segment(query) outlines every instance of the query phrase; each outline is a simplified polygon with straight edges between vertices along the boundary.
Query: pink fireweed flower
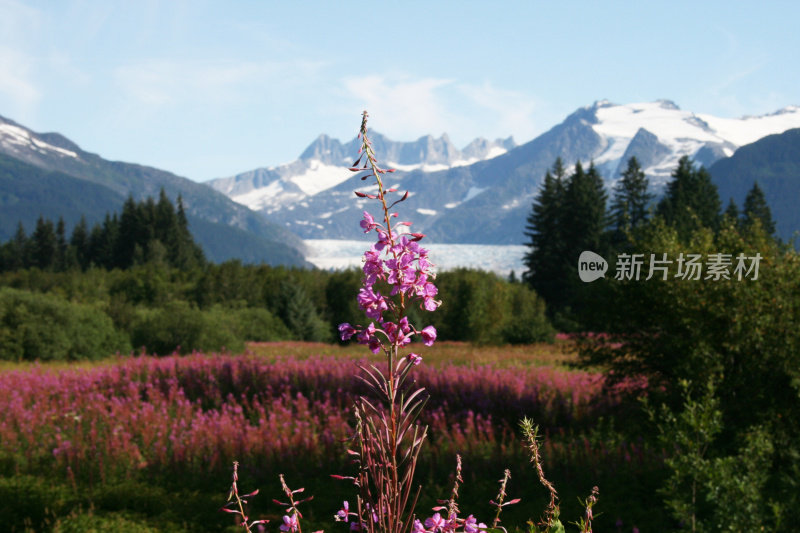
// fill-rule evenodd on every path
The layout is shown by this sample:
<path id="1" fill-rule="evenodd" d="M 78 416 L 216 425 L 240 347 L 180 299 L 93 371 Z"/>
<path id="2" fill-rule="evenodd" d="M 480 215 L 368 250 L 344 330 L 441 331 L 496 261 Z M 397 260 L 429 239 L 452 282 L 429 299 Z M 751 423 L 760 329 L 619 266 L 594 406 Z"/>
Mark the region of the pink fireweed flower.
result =
<path id="1" fill-rule="evenodd" d="M 465 533 L 478 533 L 478 531 L 482 529 L 486 529 L 487 527 L 485 523 L 478 523 L 476 518 L 472 515 L 469 515 L 465 521 L 464 525 L 464 529 Z"/>
<path id="2" fill-rule="evenodd" d="M 427 346 L 432 346 L 436 339 L 437 333 L 435 327 L 430 325 L 423 329 L 420 333 L 422 337 L 423 343 Z"/>
<path id="3" fill-rule="evenodd" d="M 296 532 L 298 528 L 298 522 L 296 513 L 289 515 L 283 515 L 283 524 L 278 528 L 282 531 L 287 532 Z"/>
<path id="4" fill-rule="evenodd" d="M 341 323 L 338 327 L 340 334 L 341 340 L 344 341 L 349 340 L 353 335 L 357 333 L 357 330 L 348 323 Z"/>
<path id="5" fill-rule="evenodd" d="M 373 291 L 372 288 L 366 287 L 360 290 L 357 299 L 360 307 L 370 319 L 380 320 L 383 312 L 387 310 L 388 306 L 384 298 L 378 293 Z"/>
<path id="6" fill-rule="evenodd" d="M 425 522 L 425 526 L 428 530 L 436 532 L 437 531 L 441 531 L 446 527 L 446 522 L 444 518 L 437 512 L 433 516 L 426 519 Z"/>
<path id="7" fill-rule="evenodd" d="M 362 269 L 365 275 L 364 285 L 370 287 L 379 279 L 384 279 L 384 263 L 380 256 L 380 252 L 373 245 L 364 255 L 364 265 Z"/>
<path id="8" fill-rule="evenodd" d="M 364 210 L 363 215 L 363 219 L 360 223 L 360 227 L 364 228 L 364 233 L 367 233 L 378 226 L 371 214 Z"/>
<path id="9" fill-rule="evenodd" d="M 411 338 L 407 336 L 402 326 L 391 322 L 384 322 L 382 325 L 385 332 L 391 344 L 399 346 L 405 345 L 411 342 Z"/>
<path id="10" fill-rule="evenodd" d="M 416 519 L 413 524 L 412 527 L 412 533 L 430 533 L 425 528 L 422 523 L 419 519 Z"/>
<path id="11" fill-rule="evenodd" d="M 418 354 L 412 352 L 407 355 L 407 360 L 414 365 L 419 365 L 422 361 L 422 357 Z"/>
<path id="12" fill-rule="evenodd" d="M 357 514 L 353 512 L 350 512 L 349 507 L 349 502 L 344 500 L 343 507 L 333 516 L 337 522 L 342 522 L 347 521 L 349 516 Z"/>

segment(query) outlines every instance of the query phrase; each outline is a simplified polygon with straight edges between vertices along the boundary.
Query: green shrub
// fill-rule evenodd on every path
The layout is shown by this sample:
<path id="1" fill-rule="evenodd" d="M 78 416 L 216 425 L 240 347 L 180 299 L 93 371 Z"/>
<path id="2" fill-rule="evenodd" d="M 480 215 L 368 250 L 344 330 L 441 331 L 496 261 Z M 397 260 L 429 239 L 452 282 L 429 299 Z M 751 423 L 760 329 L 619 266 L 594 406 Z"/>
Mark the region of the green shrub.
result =
<path id="1" fill-rule="evenodd" d="M 482 344 L 526 343 L 552 340 L 554 333 L 552 327 L 546 317 L 544 302 L 532 290 L 520 284 L 508 282 L 489 272 L 466 269 L 457 269 L 439 274 L 436 282 L 439 290 L 438 296 L 444 303 L 430 318 L 437 329 L 440 339 L 467 341 Z"/>
<path id="2" fill-rule="evenodd" d="M 508 293 L 508 301 L 507 318 L 503 328 L 503 339 L 510 344 L 528 344 L 538 342 L 553 342 L 555 331 L 545 315 L 545 303 L 533 290 L 522 284 L 508 283 L 505 288 Z"/>
<path id="3" fill-rule="evenodd" d="M 125 336 L 115 329 L 112 320 L 100 310 L 88 305 L 72 303 L 56 295 L 32 293 L 3 287 L 0 291 L 0 358 L 12 360 L 70 360 L 103 358 L 117 351 L 127 352 L 131 348 Z"/>
<path id="4" fill-rule="evenodd" d="M 158 533 L 165 530 L 151 527 L 144 520 L 123 513 L 95 514 L 91 512 L 74 513 L 57 521 L 52 529 L 53 533 L 103 533 L 107 532 L 122 533 Z"/>
<path id="5" fill-rule="evenodd" d="M 238 338 L 245 341 L 265 342 L 272 341 L 286 340 L 291 338 L 291 333 L 283 322 L 268 310 L 260 308 L 244 308 L 233 310 L 212 312 L 212 317 L 217 313 L 221 313 L 230 320 L 230 326 Z"/>
<path id="6" fill-rule="evenodd" d="M 131 338 L 133 345 L 150 353 L 162 355 L 178 352 L 183 354 L 195 351 L 213 351 L 225 347 L 231 350 L 239 350 L 243 348 L 243 343 L 231 329 L 226 320 L 221 323 L 214 321 L 211 314 L 200 310 L 184 301 L 174 301 L 156 309 L 140 309 L 132 327 Z"/>
<path id="7" fill-rule="evenodd" d="M 18 531 L 31 530 L 40 531 L 56 517 L 66 512 L 73 504 L 73 496 L 70 489 L 63 485 L 55 484 L 48 478 L 23 475 L 16 475 L 12 477 L 0 477 L 0 528 L 4 531 Z"/>

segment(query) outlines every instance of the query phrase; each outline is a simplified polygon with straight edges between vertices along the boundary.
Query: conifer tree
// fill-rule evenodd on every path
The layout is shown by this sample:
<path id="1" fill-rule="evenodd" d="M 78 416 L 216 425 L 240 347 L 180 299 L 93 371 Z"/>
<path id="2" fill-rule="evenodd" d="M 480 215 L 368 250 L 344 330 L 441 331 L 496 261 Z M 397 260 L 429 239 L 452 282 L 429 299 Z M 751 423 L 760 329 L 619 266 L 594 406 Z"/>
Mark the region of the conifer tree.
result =
<path id="1" fill-rule="evenodd" d="M 648 192 L 649 182 L 635 157 L 631 157 L 628 161 L 626 170 L 622 174 L 622 178 L 615 186 L 613 200 L 611 206 L 611 215 L 614 228 L 617 232 L 626 232 L 637 227 L 647 219 L 647 206 L 654 196 Z"/>
<path id="2" fill-rule="evenodd" d="M 142 211 L 131 195 L 126 200 L 123 206 L 119 219 L 118 231 L 113 240 L 113 266 L 123 269 L 130 267 L 134 262 L 134 252 L 137 246 L 142 249 L 142 237 L 144 226 L 142 218 Z"/>
<path id="3" fill-rule="evenodd" d="M 76 265 L 82 270 L 86 270 L 89 265 L 89 232 L 87 222 L 83 215 L 80 220 L 73 229 L 70 241 L 70 246 Z"/>
<path id="4" fill-rule="evenodd" d="M 704 167 L 696 168 L 688 156 L 683 156 L 679 161 L 678 166 L 672 174 L 672 180 L 668 183 L 665 195 L 659 203 L 657 209 L 657 214 L 663 217 L 666 223 L 676 229 L 680 237 L 685 239 L 701 226 L 717 231 L 719 225 L 721 204 L 716 186 L 712 183 L 710 175 Z"/>
<path id="5" fill-rule="evenodd" d="M 63 217 L 59 217 L 56 227 L 55 233 L 56 239 L 56 249 L 52 264 L 54 269 L 57 271 L 64 271 L 66 267 L 67 251 L 68 246 L 66 236 L 66 231 L 65 224 Z"/>
<path id="6" fill-rule="evenodd" d="M 523 258 L 527 270 L 523 274 L 523 280 L 547 301 L 551 303 L 562 290 L 564 245 L 562 233 L 562 215 L 565 187 L 565 172 L 561 158 L 557 158 L 551 171 L 546 173 L 526 224 L 525 234 L 528 238 L 528 250 Z"/>
<path id="7" fill-rule="evenodd" d="M 566 246 L 566 263 L 576 270 L 577 261 L 581 252 L 585 250 L 601 251 L 602 235 L 607 224 L 606 207 L 607 195 L 605 191 L 603 181 L 593 162 L 588 171 L 584 172 L 580 161 L 577 161 L 574 173 L 569 178 L 565 191 L 563 210 L 562 236 Z"/>
<path id="8" fill-rule="evenodd" d="M 738 207 L 735 202 L 732 196 L 729 200 L 728 205 L 723 214 L 723 219 L 728 221 L 738 227 L 739 219 L 740 215 Z"/>
<path id="9" fill-rule="evenodd" d="M 753 186 L 746 196 L 743 209 L 743 225 L 747 228 L 752 227 L 756 220 L 759 220 L 764 231 L 769 235 L 774 235 L 775 231 L 775 223 L 763 192 L 756 181 Z"/>
<path id="10" fill-rule="evenodd" d="M 56 236 L 52 221 L 46 220 L 41 215 L 37 221 L 36 227 L 32 236 L 32 248 L 31 265 L 44 270 L 53 269 L 55 257 L 57 252 L 57 243 Z"/>

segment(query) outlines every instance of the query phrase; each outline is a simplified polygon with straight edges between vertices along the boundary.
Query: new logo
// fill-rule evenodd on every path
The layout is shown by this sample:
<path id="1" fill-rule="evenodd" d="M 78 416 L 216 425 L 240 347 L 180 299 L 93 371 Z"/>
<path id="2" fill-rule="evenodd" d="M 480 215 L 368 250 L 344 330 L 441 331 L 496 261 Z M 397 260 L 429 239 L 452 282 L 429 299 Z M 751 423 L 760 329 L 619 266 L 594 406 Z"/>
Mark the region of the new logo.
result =
<path id="1" fill-rule="evenodd" d="M 578 271 L 580 279 L 584 282 L 592 282 L 604 276 L 608 269 L 608 263 L 603 257 L 591 251 L 583 251 L 578 260 Z"/>

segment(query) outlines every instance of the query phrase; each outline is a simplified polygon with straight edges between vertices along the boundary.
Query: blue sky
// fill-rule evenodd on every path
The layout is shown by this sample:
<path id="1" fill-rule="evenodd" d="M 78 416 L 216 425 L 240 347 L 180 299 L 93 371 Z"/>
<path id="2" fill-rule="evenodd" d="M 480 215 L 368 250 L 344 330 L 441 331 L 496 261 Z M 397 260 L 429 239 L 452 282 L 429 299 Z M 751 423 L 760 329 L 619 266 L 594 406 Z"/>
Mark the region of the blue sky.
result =
<path id="1" fill-rule="evenodd" d="M 381 2 L 109 1 L 38 1 L 0 0 L 0 114 L 39 132 L 56 131 L 105 158 L 155 166 L 200 181 L 293 160 L 322 132 L 346 141 L 355 136 L 363 108 L 370 111 L 373 128 L 396 140 L 413 140 L 425 134 L 447 134 L 460 148 L 476 137 L 514 137 L 520 144 L 546 131 L 576 109 L 601 99 L 624 103 L 670 98 L 683 109 L 726 117 L 762 114 L 800 103 L 800 1 L 746 2 L 532 2 L 426 1 Z"/>

